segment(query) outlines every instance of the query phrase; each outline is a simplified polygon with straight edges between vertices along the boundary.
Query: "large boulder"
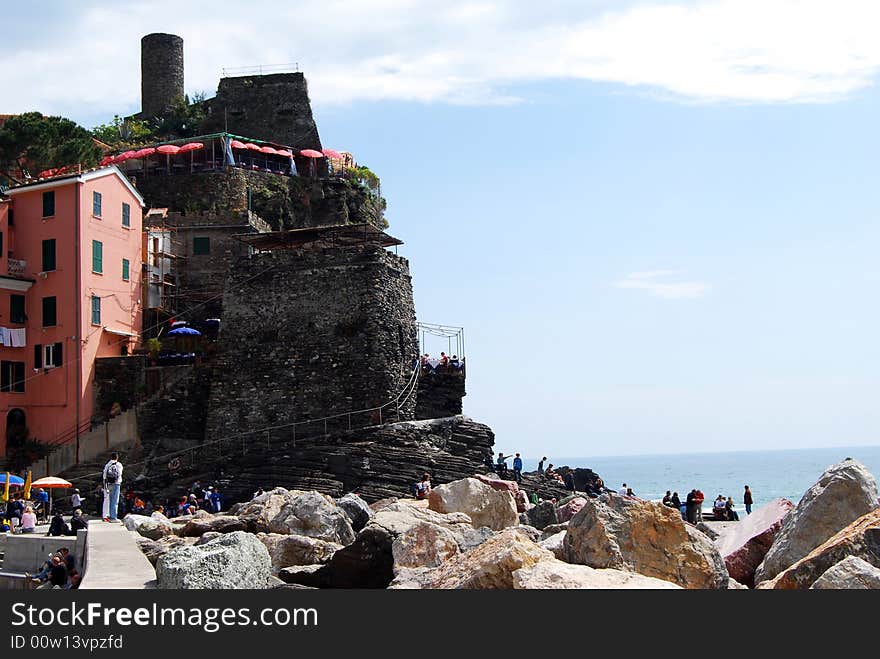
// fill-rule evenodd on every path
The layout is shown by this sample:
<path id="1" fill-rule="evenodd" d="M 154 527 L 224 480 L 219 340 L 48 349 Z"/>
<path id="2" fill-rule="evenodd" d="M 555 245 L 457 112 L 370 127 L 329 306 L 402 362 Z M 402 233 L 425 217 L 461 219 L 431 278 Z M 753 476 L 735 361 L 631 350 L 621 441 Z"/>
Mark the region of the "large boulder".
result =
<path id="1" fill-rule="evenodd" d="M 538 542 L 539 546 L 552 552 L 557 559 L 564 560 L 565 555 L 564 546 L 564 539 L 567 531 L 562 531 Z"/>
<path id="2" fill-rule="evenodd" d="M 392 584 L 392 588 L 475 589 L 510 589 L 514 587 L 513 574 L 516 570 L 533 565 L 543 560 L 555 560 L 552 553 L 540 547 L 516 529 L 505 529 L 471 551 L 457 555 L 433 570 L 422 569 L 401 572 L 399 579 Z"/>
<path id="3" fill-rule="evenodd" d="M 326 563 L 343 546 L 338 544 L 326 542 L 322 540 L 299 535 L 291 535 L 258 533 L 257 538 L 265 545 L 270 557 L 273 574 L 277 575 L 280 570 L 287 567 L 320 564 Z"/>
<path id="4" fill-rule="evenodd" d="M 186 537 L 198 537 L 208 532 L 230 533 L 236 531 L 242 531 L 246 530 L 246 525 L 239 517 L 224 515 L 209 515 L 205 517 L 195 517 L 186 522 L 177 534 Z"/>
<path id="5" fill-rule="evenodd" d="M 431 562 L 431 556 L 442 555 L 444 551 L 446 534 L 436 529 L 430 533 L 425 529 L 405 535 L 412 529 L 423 524 L 437 526 L 449 531 L 462 551 L 477 545 L 485 540 L 487 530 L 475 530 L 469 517 L 461 513 L 441 514 L 402 500 L 382 508 L 359 534 L 353 543 L 337 551 L 326 565 L 310 573 L 292 571 L 280 577 L 289 583 L 297 583 L 296 579 L 303 578 L 302 585 L 338 588 L 386 588 L 395 576 L 394 542 L 401 536 L 405 537 L 398 545 L 398 557 L 406 563 Z"/>
<path id="6" fill-rule="evenodd" d="M 162 589 L 264 589 L 269 586 L 271 574 L 271 563 L 267 549 L 255 535 L 237 531 L 222 536 L 202 545 L 185 546 L 173 549 L 158 559 L 156 567 L 158 587 Z"/>
<path id="7" fill-rule="evenodd" d="M 577 496 L 572 498 L 557 508 L 557 518 L 560 523 L 569 521 L 587 504 L 587 498 Z"/>
<path id="8" fill-rule="evenodd" d="M 375 513 L 366 502 L 359 496 L 353 493 L 349 493 L 336 500 L 336 504 L 347 514 L 350 520 L 353 529 L 356 533 L 366 526 Z"/>
<path id="9" fill-rule="evenodd" d="M 755 572 L 755 583 L 771 579 L 809 553 L 852 522 L 878 507 L 878 488 L 876 478 L 857 460 L 847 459 L 828 468 L 814 485 L 810 487 L 783 523 L 764 559 Z"/>
<path id="10" fill-rule="evenodd" d="M 425 522 L 419 522 L 396 537 L 392 543 L 393 570 L 397 571 L 402 568 L 427 567 L 436 567 L 461 552 L 459 545 L 454 534 L 449 529 L 437 524 Z"/>
<path id="11" fill-rule="evenodd" d="M 144 537 L 154 540 L 158 540 L 164 537 L 169 536 L 174 534 L 174 529 L 171 523 L 167 522 L 161 522 L 151 518 L 141 523 L 137 527 L 137 533 Z"/>
<path id="12" fill-rule="evenodd" d="M 433 488 L 429 496 L 429 509 L 442 513 L 460 512 L 470 517 L 474 527 L 486 526 L 496 531 L 515 525 L 519 522 L 517 508 L 513 495 L 506 489 L 497 489 L 475 478 L 466 478 Z"/>
<path id="13" fill-rule="evenodd" d="M 248 530 L 255 533 L 259 532 L 301 535 L 344 545 L 354 542 L 355 534 L 348 516 L 331 498 L 316 491 L 306 492 L 281 488 L 276 488 L 255 498 L 240 509 L 238 517 Z"/>
<path id="14" fill-rule="evenodd" d="M 801 559 L 770 580 L 759 583 L 758 588 L 777 589 L 807 589 L 830 568 L 851 555 L 880 568 L 880 508 L 863 516 L 839 532 Z"/>
<path id="15" fill-rule="evenodd" d="M 574 565 L 558 560 L 543 560 L 533 565 L 520 568 L 513 572 L 513 588 L 518 589 L 681 589 L 676 584 L 651 577 L 614 569 L 595 569 L 585 565 Z"/>
<path id="16" fill-rule="evenodd" d="M 151 521 L 151 517 L 143 515 L 133 514 L 127 514 L 123 519 L 123 524 L 128 531 L 137 531 L 139 526 L 143 523 Z"/>
<path id="17" fill-rule="evenodd" d="M 136 542 L 141 551 L 143 552 L 151 564 L 155 567 L 160 557 L 173 549 L 194 544 L 197 538 L 182 538 L 175 535 L 169 535 L 156 540 L 149 539 L 145 537 L 138 538 Z"/>
<path id="18" fill-rule="evenodd" d="M 543 501 L 527 510 L 525 514 L 528 520 L 528 524 L 540 530 L 544 529 L 548 526 L 559 523 L 556 506 L 550 501 Z"/>
<path id="19" fill-rule="evenodd" d="M 824 573 L 811 585 L 810 589 L 880 589 L 880 569 L 862 559 L 855 556 L 849 556 L 830 568 Z"/>
<path id="20" fill-rule="evenodd" d="M 633 572 L 671 582 L 690 589 L 727 589 L 728 575 L 721 556 L 705 535 L 684 522 L 678 512 L 662 504 L 614 494 L 607 494 L 595 499 L 589 499 L 579 513 L 570 520 L 564 543 L 565 561 L 601 569 L 612 568 Z"/>
<path id="21" fill-rule="evenodd" d="M 763 560 L 773 541 L 776 534 L 782 526 L 786 517 L 794 507 L 793 502 L 779 497 L 757 509 L 750 515 L 743 517 L 739 523 L 735 524 L 716 540 L 715 544 L 724 560 L 730 577 L 743 584 L 753 588 L 755 571 Z"/>

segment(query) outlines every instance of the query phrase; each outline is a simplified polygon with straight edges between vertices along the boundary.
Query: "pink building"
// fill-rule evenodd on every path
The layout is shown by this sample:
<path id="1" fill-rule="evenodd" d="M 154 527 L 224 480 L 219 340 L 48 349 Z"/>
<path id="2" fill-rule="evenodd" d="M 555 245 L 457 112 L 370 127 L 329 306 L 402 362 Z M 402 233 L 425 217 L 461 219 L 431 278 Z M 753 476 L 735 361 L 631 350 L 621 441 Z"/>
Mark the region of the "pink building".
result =
<path id="1" fill-rule="evenodd" d="M 142 264 L 141 245 L 143 198 L 115 165 L 89 171 L 31 182 L 7 191 L 8 199 L 0 202 L 0 407 L 6 422 L 0 425 L 0 450 L 3 454 L 26 434 L 43 442 L 64 443 L 76 441 L 77 434 L 88 430 L 94 406 L 92 382 L 95 358 L 129 354 L 141 331 Z"/>

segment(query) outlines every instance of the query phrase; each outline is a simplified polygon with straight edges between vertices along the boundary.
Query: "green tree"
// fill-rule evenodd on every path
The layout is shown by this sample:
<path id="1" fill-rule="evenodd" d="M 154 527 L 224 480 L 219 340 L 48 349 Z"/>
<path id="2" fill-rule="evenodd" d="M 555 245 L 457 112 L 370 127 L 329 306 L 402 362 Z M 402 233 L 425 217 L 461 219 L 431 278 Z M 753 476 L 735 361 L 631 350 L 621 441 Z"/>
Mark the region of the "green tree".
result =
<path id="1" fill-rule="evenodd" d="M 91 132 L 96 139 L 118 150 L 141 145 L 156 141 L 155 131 L 148 121 L 128 119 L 123 119 L 119 115 L 115 115 L 112 122 L 94 127 Z"/>
<path id="2" fill-rule="evenodd" d="M 79 164 L 89 167 L 96 165 L 101 155 L 100 148 L 95 144 L 89 131 L 70 120 L 59 116 L 45 116 L 38 112 L 30 112 L 11 117 L 0 129 L 0 177 L 11 183 L 21 183 L 28 177 L 46 169 Z"/>

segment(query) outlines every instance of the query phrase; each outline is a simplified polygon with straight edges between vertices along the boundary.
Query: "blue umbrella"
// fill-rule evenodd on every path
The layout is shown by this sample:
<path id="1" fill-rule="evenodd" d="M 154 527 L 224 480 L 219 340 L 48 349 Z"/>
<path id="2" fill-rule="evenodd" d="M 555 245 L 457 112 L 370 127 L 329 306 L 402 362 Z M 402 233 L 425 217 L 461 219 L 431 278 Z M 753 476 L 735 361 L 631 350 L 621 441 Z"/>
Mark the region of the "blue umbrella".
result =
<path id="1" fill-rule="evenodd" d="M 178 327 L 168 332 L 167 336 L 180 335 L 187 335 L 200 336 L 201 332 L 193 328 L 187 327 Z"/>
<path id="2" fill-rule="evenodd" d="M 9 475 L 9 481 L 10 485 L 24 485 L 25 481 L 23 478 L 13 475 Z M 6 473 L 0 473 L 0 483 L 5 485 L 6 481 Z"/>

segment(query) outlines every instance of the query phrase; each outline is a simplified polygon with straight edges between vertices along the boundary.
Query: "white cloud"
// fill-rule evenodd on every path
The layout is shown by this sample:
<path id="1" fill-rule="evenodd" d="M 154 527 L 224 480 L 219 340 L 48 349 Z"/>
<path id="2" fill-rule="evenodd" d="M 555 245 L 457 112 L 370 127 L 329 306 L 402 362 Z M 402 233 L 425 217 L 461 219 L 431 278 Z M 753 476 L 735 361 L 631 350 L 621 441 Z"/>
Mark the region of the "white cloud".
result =
<path id="1" fill-rule="evenodd" d="M 631 273 L 621 280 L 615 282 L 614 286 L 620 288 L 645 290 L 658 297 L 668 299 L 681 299 L 701 297 L 711 291 L 711 285 L 705 282 L 693 281 L 668 281 L 674 277 L 678 271 L 672 270 L 657 270 Z"/>
<path id="2" fill-rule="evenodd" d="M 169 31 L 185 38 L 187 90 L 213 92 L 222 67 L 298 62 L 308 77 L 313 100 L 318 104 L 379 100 L 481 104 L 517 101 L 516 85 L 547 80 L 574 79 L 617 83 L 690 101 L 777 102 L 827 102 L 837 100 L 871 84 L 880 67 L 880 43 L 875 33 L 880 20 L 880 3 L 870 0 L 736 0 L 611 2 L 607 0 L 547 0 L 539 6 L 503 0 L 464 1 L 373 0 L 354 3 L 337 0 L 303 0 L 294 4 L 263 0 L 224 4 L 160 0 L 149 3 L 85 2 L 45 17 L 38 8 L 8 11 L 5 17 L 10 29 L 16 21 L 29 40 L 0 43 L 0 58 L 4 63 L 4 83 L 0 88 L 0 111 L 40 110 L 82 115 L 84 105 L 97 115 L 139 106 L 139 38 L 149 31 Z"/>

